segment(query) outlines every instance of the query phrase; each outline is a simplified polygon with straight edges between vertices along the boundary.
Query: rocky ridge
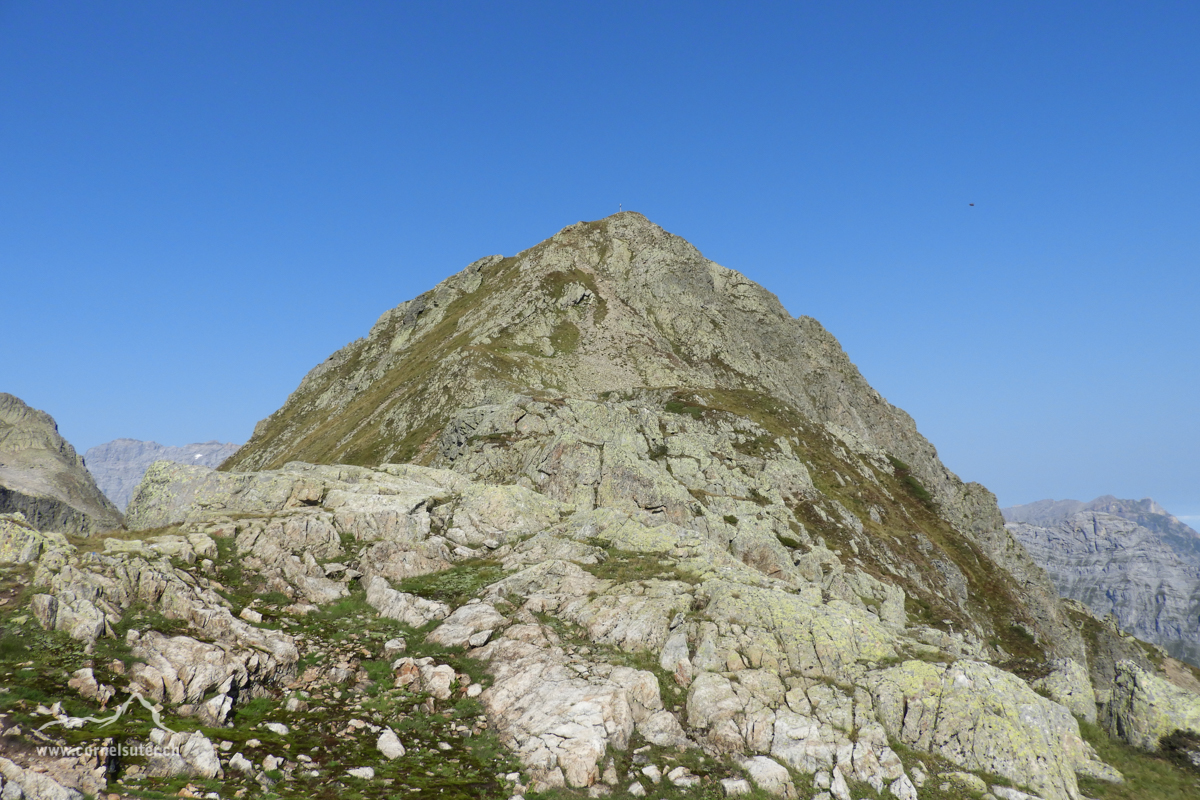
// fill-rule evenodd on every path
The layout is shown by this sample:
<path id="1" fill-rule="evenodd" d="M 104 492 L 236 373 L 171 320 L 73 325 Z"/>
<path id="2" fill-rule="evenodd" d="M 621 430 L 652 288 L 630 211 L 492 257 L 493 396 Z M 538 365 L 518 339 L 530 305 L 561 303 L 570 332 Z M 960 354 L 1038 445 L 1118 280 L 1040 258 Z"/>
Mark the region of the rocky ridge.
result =
<path id="1" fill-rule="evenodd" d="M 1131 501 L 1104 496 L 1090 502 L 1048 500 L 1004 509 L 1007 528 L 1051 577 L 1061 596 L 1082 602 L 1100 617 L 1112 615 L 1120 628 L 1166 649 L 1172 656 L 1200 666 L 1200 535 L 1152 500 Z"/>
<path id="2" fill-rule="evenodd" d="M 88 449 L 84 455 L 86 465 L 101 491 L 123 513 L 148 467 L 158 460 L 216 468 L 237 451 L 239 445 L 214 441 L 189 444 L 178 447 L 162 445 L 156 442 L 121 438 Z"/>
<path id="3" fill-rule="evenodd" d="M 0 392 L 0 513 L 20 513 L 34 527 L 41 530 L 77 533 L 89 533 L 117 528 L 121 523 L 120 513 L 99 490 L 81 458 L 69 443 L 59 435 L 55 421 L 46 413 L 30 407 L 13 395 Z"/>

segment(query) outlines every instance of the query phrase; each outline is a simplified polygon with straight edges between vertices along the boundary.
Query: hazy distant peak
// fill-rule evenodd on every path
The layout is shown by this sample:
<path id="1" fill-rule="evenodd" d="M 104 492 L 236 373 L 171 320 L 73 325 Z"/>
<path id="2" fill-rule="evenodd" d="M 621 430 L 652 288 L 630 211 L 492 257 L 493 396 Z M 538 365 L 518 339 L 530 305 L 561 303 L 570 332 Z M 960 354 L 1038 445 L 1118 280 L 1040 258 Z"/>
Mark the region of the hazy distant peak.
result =
<path id="1" fill-rule="evenodd" d="M 102 491 L 121 511 L 125 509 L 147 468 L 156 461 L 167 461 L 216 468 L 238 450 L 239 445 L 215 440 L 176 447 L 128 438 L 120 438 L 89 449 L 85 455 L 85 463 Z"/>

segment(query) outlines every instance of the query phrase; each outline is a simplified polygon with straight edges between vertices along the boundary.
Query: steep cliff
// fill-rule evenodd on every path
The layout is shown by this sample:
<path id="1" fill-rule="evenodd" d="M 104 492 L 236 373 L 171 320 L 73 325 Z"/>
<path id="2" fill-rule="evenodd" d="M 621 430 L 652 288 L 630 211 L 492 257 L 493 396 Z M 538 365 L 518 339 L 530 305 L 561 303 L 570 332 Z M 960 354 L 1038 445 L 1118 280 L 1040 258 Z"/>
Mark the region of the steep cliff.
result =
<path id="1" fill-rule="evenodd" d="M 32 408 L 13 395 L 0 393 L 0 513 L 20 512 L 30 524 L 40 530 L 88 534 L 120 527 L 121 515 L 100 490 L 71 445 L 59 435 L 55 421 L 47 413 Z"/>
<path id="2" fill-rule="evenodd" d="M 1113 614 L 1119 627 L 1163 647 L 1174 656 L 1200 666 L 1200 535 L 1149 498 L 1137 501 L 1104 496 L 1087 503 L 1076 501 L 1044 501 L 1003 509 L 1008 528 L 1050 576 L 1062 596 L 1082 602 L 1100 616 Z"/>
<path id="3" fill-rule="evenodd" d="M 89 448 L 84 456 L 85 463 L 100 489 L 119 510 L 124 511 L 148 467 L 158 460 L 216 468 L 238 450 L 239 445 L 214 441 L 189 444 L 177 447 L 151 442 L 123 438 Z"/>

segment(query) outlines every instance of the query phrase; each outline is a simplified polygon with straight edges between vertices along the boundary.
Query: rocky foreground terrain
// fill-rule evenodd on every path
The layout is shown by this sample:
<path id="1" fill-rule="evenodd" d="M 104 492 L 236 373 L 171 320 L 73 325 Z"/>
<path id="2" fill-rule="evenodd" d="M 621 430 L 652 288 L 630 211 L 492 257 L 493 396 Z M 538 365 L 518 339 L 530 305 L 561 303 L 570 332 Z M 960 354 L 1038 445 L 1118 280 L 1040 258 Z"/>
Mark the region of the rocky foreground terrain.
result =
<path id="1" fill-rule="evenodd" d="M 1120 628 L 1164 648 L 1175 657 L 1200 666 L 1200 535 L 1152 500 L 1131 501 L 1104 496 L 1090 502 L 1049 500 L 1003 509 L 1008 529 L 1050 576 L 1062 596 L 1083 603 L 1099 616 L 1113 615 Z"/>
<path id="2" fill-rule="evenodd" d="M 112 796 L 299 797 L 723 797 L 1072 800 L 1088 797 L 1193 797 L 1200 791 L 1200 681 L 1193 670 L 1056 593 L 1053 584 L 1006 529 L 992 494 L 949 473 L 909 417 L 872 391 L 829 334 L 810 318 L 792 319 L 772 295 L 634 213 L 578 224 L 514 258 L 489 257 L 383 316 L 368 335 L 322 363 L 221 471 L 161 462 L 149 468 L 127 510 L 126 529 L 85 537 L 40 533 L 14 518 L 1 522 L 1 777 L 30 797 Z M 115 745 L 66 756 L 37 747 Z"/>
<path id="3" fill-rule="evenodd" d="M 149 466 L 158 460 L 216 468 L 237 451 L 239 445 L 214 441 L 189 444 L 178 447 L 163 445 L 156 442 L 121 438 L 88 449 L 84 456 L 87 467 L 101 490 L 120 511 L 124 512 L 135 490 Z"/>
<path id="4" fill-rule="evenodd" d="M 88 533 L 114 528 L 121 524 L 121 514 L 96 486 L 84 463 L 69 443 L 60 436 L 55 421 L 46 413 L 30 407 L 13 395 L 0 392 L 0 513 L 19 513 L 37 529 L 75 533 Z"/>

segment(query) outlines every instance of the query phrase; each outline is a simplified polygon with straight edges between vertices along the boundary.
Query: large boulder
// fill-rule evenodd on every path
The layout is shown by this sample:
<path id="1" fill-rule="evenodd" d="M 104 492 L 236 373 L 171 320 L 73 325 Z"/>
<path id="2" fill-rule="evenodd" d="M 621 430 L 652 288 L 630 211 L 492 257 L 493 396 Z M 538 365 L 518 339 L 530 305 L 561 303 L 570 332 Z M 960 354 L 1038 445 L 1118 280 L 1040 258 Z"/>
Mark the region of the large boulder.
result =
<path id="1" fill-rule="evenodd" d="M 1117 674 L 1109 708 L 1110 727 L 1118 736 L 1133 745 L 1148 750 L 1158 749 L 1161 738 L 1179 730 L 1200 734 L 1200 695 L 1182 688 L 1127 661 L 1117 663 Z"/>
<path id="2" fill-rule="evenodd" d="M 1104 770 L 1093 750 L 1082 739 L 1077 721 L 1066 708 L 1037 694 L 1022 679 L 986 663 L 963 660 L 951 665 L 912 661 L 872 674 L 871 683 L 880 720 L 889 734 L 913 749 L 934 753 L 967 770 L 978 770 L 1000 775 L 1048 800 L 1079 800 L 1076 772 L 1092 773 Z"/>

